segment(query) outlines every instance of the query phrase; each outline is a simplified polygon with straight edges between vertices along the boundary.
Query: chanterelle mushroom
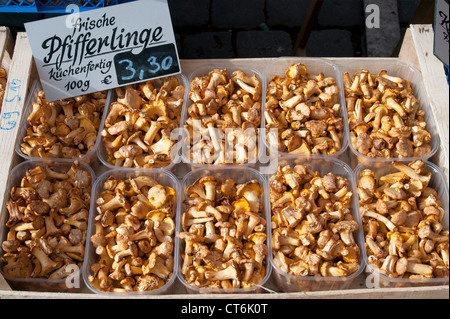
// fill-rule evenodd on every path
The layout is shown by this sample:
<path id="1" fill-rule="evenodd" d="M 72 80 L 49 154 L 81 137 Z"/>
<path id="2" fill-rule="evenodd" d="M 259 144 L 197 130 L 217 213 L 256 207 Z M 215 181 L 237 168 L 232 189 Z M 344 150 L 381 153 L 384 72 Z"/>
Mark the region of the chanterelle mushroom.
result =
<path id="1" fill-rule="evenodd" d="M 267 236 L 265 232 L 267 223 L 262 215 L 261 197 L 262 193 L 261 186 L 258 181 L 251 181 L 247 183 L 239 184 L 230 179 L 223 180 L 216 177 L 206 176 L 200 178 L 186 189 L 189 199 L 185 202 L 188 206 L 182 216 L 182 225 L 183 231 L 177 235 L 184 242 L 184 250 L 182 254 L 183 264 L 181 271 L 187 283 L 197 287 L 220 288 L 240 288 L 251 287 L 261 282 L 266 273 L 266 257 L 268 252 L 266 244 Z"/>
<path id="2" fill-rule="evenodd" d="M 173 274 L 174 260 L 174 240 L 176 201 L 175 190 L 170 187 L 161 185 L 151 177 L 143 175 L 123 180 L 111 175 L 103 184 L 103 191 L 95 201 L 99 208 L 99 215 L 95 216 L 96 230 L 90 239 L 95 248 L 98 260 L 90 267 L 93 274 L 89 278 L 90 283 L 97 289 L 108 292 L 135 291 L 150 291 L 160 288 L 166 284 Z M 104 276 L 110 279 L 103 281 Z M 97 271 L 104 268 L 103 272 Z"/>
<path id="3" fill-rule="evenodd" d="M 432 176 L 422 159 L 408 163 L 392 162 L 392 168 L 397 171 L 378 177 L 375 172 L 365 168 L 361 174 L 360 181 L 369 175 L 372 180 L 373 192 L 360 191 L 361 187 L 367 183 L 358 182 L 358 190 L 361 214 L 369 263 L 373 264 L 384 275 L 395 278 L 435 278 L 448 277 L 448 243 L 449 239 L 448 230 L 444 230 L 442 223 L 444 212 L 435 190 L 429 186 Z"/>
<path id="4" fill-rule="evenodd" d="M 26 171 L 19 184 L 11 189 L 11 197 L 5 205 L 10 216 L 5 226 L 9 230 L 6 240 L 2 242 L 2 250 L 7 253 L 2 256 L 3 265 L 2 271 L 9 276 L 19 278 L 62 279 L 70 275 L 67 266 L 73 264 L 81 268 L 84 258 L 84 245 L 86 241 L 86 233 L 89 216 L 90 196 L 92 181 L 92 177 L 89 172 L 83 169 L 77 160 L 69 168 L 58 166 L 37 166 Z"/>
<path id="5" fill-rule="evenodd" d="M 353 195 L 350 186 L 349 181 L 342 177 L 334 175 L 332 172 L 320 177 L 318 172 L 311 171 L 307 166 L 299 164 L 293 167 L 284 164 L 279 166 L 276 173 L 269 178 L 272 212 L 272 250 L 275 265 L 284 272 L 299 276 L 349 276 L 360 268 L 360 250 L 354 239 L 354 234 L 360 227 L 351 214 L 351 200 Z"/>

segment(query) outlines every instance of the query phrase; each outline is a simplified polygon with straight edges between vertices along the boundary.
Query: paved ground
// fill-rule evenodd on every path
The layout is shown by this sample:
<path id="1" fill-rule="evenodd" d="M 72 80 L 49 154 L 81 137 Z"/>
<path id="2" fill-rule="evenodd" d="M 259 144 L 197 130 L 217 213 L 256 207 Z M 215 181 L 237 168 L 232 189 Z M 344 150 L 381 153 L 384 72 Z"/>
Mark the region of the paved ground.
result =
<path id="1" fill-rule="evenodd" d="M 307 14 L 310 0 L 168 0 L 173 24 L 177 39 L 180 57 L 185 59 L 206 58 L 269 57 L 293 55 L 294 42 Z M 365 9 L 370 0 L 325 0 L 318 18 L 305 49 L 306 55 L 316 57 L 347 56 L 390 56 L 392 45 L 376 44 L 377 51 L 368 54 L 366 40 L 372 38 L 366 33 L 365 16 Z M 393 3 L 397 12 L 396 20 L 389 21 L 384 14 L 385 22 L 404 31 L 420 0 L 374 0 L 373 3 L 379 3 L 384 10 L 383 2 Z M 0 13 L 0 25 L 6 25 L 20 31 L 23 22 L 50 16 L 41 14 L 10 14 Z M 400 37 L 399 33 L 391 42 Z M 372 30 L 372 34 L 382 34 Z"/>
<path id="2" fill-rule="evenodd" d="M 273 57 L 293 54 L 292 50 L 298 33 L 307 15 L 310 0 L 168 0 L 171 11 L 173 25 L 179 41 L 180 57 L 191 59 L 199 58 L 262 57 Z M 325 0 L 316 23 L 306 46 L 306 55 L 315 57 L 348 56 L 368 56 L 366 41 L 365 8 L 370 1 L 365 0 Z M 389 24 L 394 25 L 394 29 L 405 29 L 419 3 L 419 0 L 379 0 L 373 2 L 378 4 L 384 10 L 383 2 L 395 3 L 397 15 L 395 20 L 390 21 L 382 9 L 383 26 Z M 375 55 L 380 56 L 390 56 L 392 52 L 392 47 L 383 44 L 376 44 L 378 49 Z"/>

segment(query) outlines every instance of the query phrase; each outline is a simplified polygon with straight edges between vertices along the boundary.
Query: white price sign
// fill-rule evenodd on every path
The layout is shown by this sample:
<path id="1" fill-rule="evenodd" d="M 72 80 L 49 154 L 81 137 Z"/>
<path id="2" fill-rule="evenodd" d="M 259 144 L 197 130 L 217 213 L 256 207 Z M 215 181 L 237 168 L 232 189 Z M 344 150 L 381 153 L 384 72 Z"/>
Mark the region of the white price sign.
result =
<path id="1" fill-rule="evenodd" d="M 142 0 L 68 15 L 25 24 L 41 82 L 48 101 L 52 101 L 91 93 L 152 79 L 181 73 L 181 69 L 167 0 Z"/>
<path id="2" fill-rule="evenodd" d="M 449 66 L 449 26 L 450 19 L 449 12 L 449 5 L 448 0 L 436 0 L 435 11 L 434 32 L 435 36 L 434 43 L 434 54 L 447 66 Z"/>

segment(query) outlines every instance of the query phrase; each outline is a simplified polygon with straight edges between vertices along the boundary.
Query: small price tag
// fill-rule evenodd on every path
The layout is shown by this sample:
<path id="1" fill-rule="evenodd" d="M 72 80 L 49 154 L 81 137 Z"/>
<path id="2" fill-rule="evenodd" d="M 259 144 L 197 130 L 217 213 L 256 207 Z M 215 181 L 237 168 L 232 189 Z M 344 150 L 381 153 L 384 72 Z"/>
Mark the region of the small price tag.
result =
<path id="1" fill-rule="evenodd" d="M 148 78 L 159 77 L 181 72 L 177 57 L 177 51 L 174 44 L 167 44 L 164 45 L 153 47 L 143 50 L 140 54 L 134 55 L 133 53 L 129 52 L 120 53 L 114 56 L 114 61 L 118 83 L 122 85 L 134 82 L 142 81 Z"/>
<path id="2" fill-rule="evenodd" d="M 448 67 L 449 65 L 449 55 L 450 25 L 449 4 L 449 0 L 436 0 L 435 9 L 434 34 L 434 53 L 436 57 Z"/>
<path id="3" fill-rule="evenodd" d="M 181 69 L 167 0 L 142 0 L 83 12 L 74 11 L 72 14 L 25 24 L 26 29 L 41 82 L 48 101 L 52 101 L 109 89 L 153 79 L 181 73 Z"/>

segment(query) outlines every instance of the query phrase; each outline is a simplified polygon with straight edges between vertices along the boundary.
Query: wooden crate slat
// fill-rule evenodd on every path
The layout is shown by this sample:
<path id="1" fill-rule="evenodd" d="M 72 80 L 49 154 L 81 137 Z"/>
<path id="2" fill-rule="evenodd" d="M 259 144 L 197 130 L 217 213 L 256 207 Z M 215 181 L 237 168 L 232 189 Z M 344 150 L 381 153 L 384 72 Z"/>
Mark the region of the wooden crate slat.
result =
<path id="1" fill-rule="evenodd" d="M 182 300 L 197 299 L 213 299 L 217 298 L 224 299 L 237 299 L 241 300 L 250 299 L 342 299 L 449 299 L 449 286 L 434 287 L 417 287 L 413 288 L 409 287 L 390 288 L 356 289 L 311 292 L 280 293 L 252 294 L 226 294 L 222 295 L 214 294 L 182 294 L 143 296 L 115 296 L 115 298 L 132 299 L 140 298 L 163 299 L 178 299 Z M 40 292 L 10 291 L 6 291 L 1 294 L 1 298 L 25 298 L 54 299 L 107 299 L 111 297 L 105 295 L 98 295 L 86 293 L 62 293 Z"/>
<path id="2" fill-rule="evenodd" d="M 19 160 L 15 152 L 15 146 L 20 120 L 27 96 L 31 79 L 33 60 L 30 46 L 27 35 L 22 32 L 17 34 L 16 44 L 14 50 L 8 77 L 8 82 L 6 87 L 0 120 L 0 173 L 0 203 L 3 204 L 3 200 L 6 193 L 6 185 L 10 171 Z M 0 279 L 0 290 L 10 289 L 9 285 L 5 285 L 4 277 Z"/>
<path id="3" fill-rule="evenodd" d="M 3 65 L 5 63 L 10 63 L 13 45 L 13 40 L 9 28 L 2 26 L 0 26 L 0 65 Z M 0 278 L 0 289 L 3 290 L 9 290 L 11 289 L 7 283 L 1 275 Z M 1 103 L 3 101 L 0 101 L 0 105 Z M 1 110 L 1 105 L 0 108 Z"/>

